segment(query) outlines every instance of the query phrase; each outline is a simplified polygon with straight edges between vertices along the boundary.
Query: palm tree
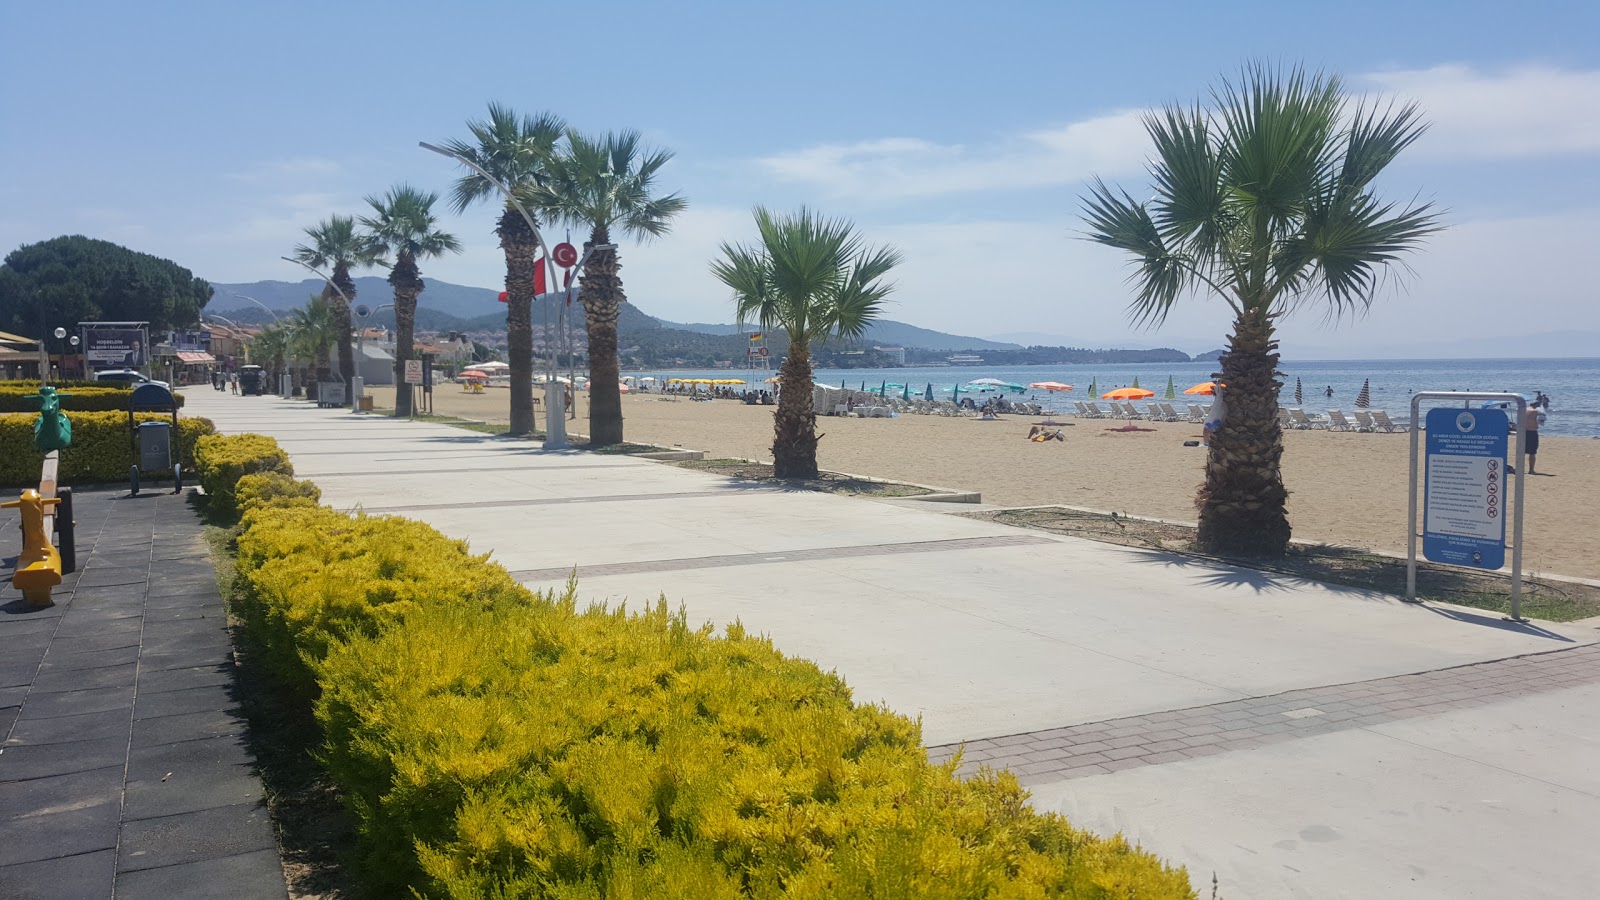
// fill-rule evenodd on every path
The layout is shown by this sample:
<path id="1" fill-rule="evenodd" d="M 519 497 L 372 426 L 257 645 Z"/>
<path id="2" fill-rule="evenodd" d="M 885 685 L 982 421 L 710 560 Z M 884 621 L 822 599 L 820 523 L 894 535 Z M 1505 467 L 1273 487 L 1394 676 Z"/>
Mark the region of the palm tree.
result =
<path id="1" fill-rule="evenodd" d="M 252 349 L 257 362 L 269 373 L 272 392 L 276 392 L 278 381 L 290 353 L 290 334 L 288 326 L 281 322 L 274 322 L 261 330 L 257 335 Z"/>
<path id="2" fill-rule="evenodd" d="M 351 335 L 352 327 L 350 303 L 354 302 L 356 289 L 350 274 L 351 269 L 382 264 L 380 252 L 369 237 L 357 231 L 353 217 L 335 215 L 304 231 L 312 243 L 296 245 L 292 258 L 306 265 L 320 270 L 333 269 L 321 295 L 331 306 L 338 325 L 337 341 L 340 376 L 346 387 L 346 402 L 352 402 L 350 386 L 356 371 Z"/>
<path id="3" fill-rule="evenodd" d="M 1216 109 L 1169 107 L 1144 119 L 1156 151 L 1150 166 L 1155 196 L 1142 203 L 1096 179 L 1084 209 L 1090 239 L 1132 253 L 1137 295 L 1130 307 L 1134 320 L 1158 325 L 1181 296 L 1209 292 L 1220 296 L 1234 312 L 1233 330 L 1216 379 L 1225 384 L 1225 419 L 1210 441 L 1204 483 L 1197 498 L 1200 516 L 1197 544 L 1205 552 L 1246 556 L 1281 556 L 1291 537 L 1280 465 L 1283 446 L 1277 418 L 1278 356 L 1274 331 L 1278 319 L 1308 301 L 1321 301 L 1332 316 L 1366 310 L 1391 266 L 1442 226 L 1430 203 L 1403 206 L 1376 198 L 1371 185 L 1381 171 L 1426 130 L 1416 105 L 1348 104 L 1338 77 L 1295 70 L 1282 75 L 1255 64 L 1246 68 L 1238 84 L 1226 81 L 1213 93 Z"/>
<path id="4" fill-rule="evenodd" d="M 894 287 L 881 281 L 902 259 L 897 250 L 866 246 L 846 219 L 824 220 L 805 208 L 789 216 L 776 216 L 759 206 L 754 213 L 761 240 L 757 246 L 722 244 L 722 258 L 712 264 L 713 274 L 734 291 L 738 321 L 755 321 L 764 329 L 782 328 L 787 334 L 790 349 L 780 368 L 778 405 L 774 415 L 774 475 L 783 478 L 816 478 L 818 474 L 810 344 L 831 335 L 857 339 L 880 313 L 881 303 Z"/>
<path id="5" fill-rule="evenodd" d="M 584 248 L 601 247 L 588 255 L 580 281 L 588 342 L 590 377 L 590 446 L 612 445 L 623 442 L 623 423 L 620 398 L 617 327 L 621 304 L 627 302 L 619 272 L 619 256 L 612 242 L 612 228 L 635 240 L 656 237 L 669 232 L 671 219 L 687 208 L 687 201 L 679 195 L 653 196 L 656 174 L 674 155 L 669 151 L 644 149 L 638 132 L 629 131 L 591 138 L 569 129 L 566 150 L 551 158 L 548 182 L 529 192 L 531 200 L 558 220 L 591 232 Z"/>
<path id="6" fill-rule="evenodd" d="M 330 370 L 330 347 L 336 344 L 341 327 L 336 309 L 337 301 L 312 293 L 306 305 L 293 311 L 288 319 L 289 339 L 289 355 L 314 367 L 315 373 L 303 370 L 301 380 L 307 388 L 306 395 L 311 398 L 309 387 L 314 377 L 320 378 Z"/>
<path id="7" fill-rule="evenodd" d="M 437 258 L 461 250 L 459 241 L 452 235 L 439 229 L 432 208 L 438 197 L 437 193 L 423 192 L 406 184 L 391 188 L 383 197 L 369 196 L 366 200 L 376 214 L 359 220 L 381 252 L 394 254 L 395 258 L 388 280 L 394 290 L 394 306 L 396 323 L 395 382 L 397 388 L 395 414 L 402 417 L 411 414 L 411 391 L 401 389 L 404 382 L 404 361 L 412 358 L 417 297 L 425 288 L 417 263 L 419 259 Z"/>
<path id="8" fill-rule="evenodd" d="M 519 116 L 506 107 L 490 103 L 488 120 L 468 122 L 473 141 L 446 140 L 445 149 L 471 161 L 493 177 L 492 181 L 473 171 L 461 177 L 451 191 L 451 205 L 458 214 L 479 200 L 500 195 L 500 184 L 513 191 L 528 189 L 544 177 L 546 165 L 566 126 L 556 115 Z M 526 435 L 534 430 L 532 375 L 533 355 L 532 308 L 537 237 L 508 197 L 501 196 L 503 207 L 496 228 L 506 260 L 507 330 L 511 397 L 509 433 Z"/>

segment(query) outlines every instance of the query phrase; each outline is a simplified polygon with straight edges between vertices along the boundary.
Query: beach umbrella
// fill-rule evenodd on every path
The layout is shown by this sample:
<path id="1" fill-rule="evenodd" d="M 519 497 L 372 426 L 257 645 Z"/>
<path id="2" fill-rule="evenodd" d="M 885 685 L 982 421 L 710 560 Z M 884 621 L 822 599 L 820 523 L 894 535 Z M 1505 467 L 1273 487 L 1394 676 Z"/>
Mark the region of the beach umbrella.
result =
<path id="1" fill-rule="evenodd" d="M 1164 395 L 1164 399 L 1169 400 L 1173 400 L 1177 398 L 1173 376 L 1169 374 L 1169 381 Z"/>
<path id="2" fill-rule="evenodd" d="M 970 381 L 966 384 L 970 386 L 989 386 L 1004 387 L 1010 383 L 991 377 L 987 377 Z"/>
<path id="3" fill-rule="evenodd" d="M 903 386 L 903 392 L 902 397 L 903 401 L 910 401 L 910 390 L 909 383 L 908 383 Z"/>
<path id="4" fill-rule="evenodd" d="M 1303 389 L 1301 379 L 1297 376 L 1295 391 L 1294 395 L 1296 406 L 1303 406 Z"/>
<path id="5" fill-rule="evenodd" d="M 1054 392 L 1070 392 L 1074 386 L 1056 382 L 1050 381 L 1030 383 L 1028 387 L 1032 389 Z"/>
<path id="6" fill-rule="evenodd" d="M 1359 409 L 1367 409 L 1370 405 L 1370 379 L 1365 379 L 1362 387 L 1355 401 L 1355 407 Z"/>
<path id="7" fill-rule="evenodd" d="M 1088 391 L 1089 396 L 1093 397 L 1098 393 L 1097 382 L 1097 378 L 1092 378 Z"/>
<path id="8" fill-rule="evenodd" d="M 867 392 L 866 383 L 863 379 L 860 390 L 863 393 Z"/>
<path id="9" fill-rule="evenodd" d="M 1132 386 L 1134 388 L 1140 388 L 1138 376 L 1136 375 L 1133 381 Z"/>
<path id="10" fill-rule="evenodd" d="M 1155 396 L 1154 392 L 1142 388 L 1128 387 L 1113 390 L 1101 395 L 1101 399 L 1116 400 L 1138 400 L 1147 399 Z"/>
<path id="11" fill-rule="evenodd" d="M 1195 385 L 1185 390 L 1183 394 L 1190 395 L 1214 395 L 1217 383 L 1208 381 L 1200 384 Z"/>
<path id="12" fill-rule="evenodd" d="M 959 401 L 960 384 L 952 385 L 953 397 L 952 399 L 954 403 Z"/>
<path id="13" fill-rule="evenodd" d="M 840 390 L 843 391 L 847 390 L 845 381 L 842 377 L 841 382 Z"/>
<path id="14" fill-rule="evenodd" d="M 880 395 L 880 399 L 885 399 L 888 384 L 886 379 L 881 381 L 879 393 Z"/>
<path id="15" fill-rule="evenodd" d="M 457 378 L 487 380 L 490 378 L 489 374 L 482 371 L 471 370 L 461 372 Z"/>
<path id="16" fill-rule="evenodd" d="M 930 381 L 925 388 L 924 397 L 925 401 L 930 402 L 934 400 L 932 383 Z"/>

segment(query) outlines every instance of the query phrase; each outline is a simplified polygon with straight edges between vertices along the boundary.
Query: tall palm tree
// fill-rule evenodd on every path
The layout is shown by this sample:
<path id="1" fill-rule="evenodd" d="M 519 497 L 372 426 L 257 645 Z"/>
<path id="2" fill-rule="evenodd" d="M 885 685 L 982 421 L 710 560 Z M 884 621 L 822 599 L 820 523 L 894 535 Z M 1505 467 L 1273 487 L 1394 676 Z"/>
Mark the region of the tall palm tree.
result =
<path id="1" fill-rule="evenodd" d="M 1337 77 L 1294 69 L 1282 74 L 1254 64 L 1213 91 L 1214 109 L 1172 106 L 1146 116 L 1145 127 L 1156 147 L 1150 169 L 1155 195 L 1144 203 L 1095 179 L 1084 209 L 1090 239 L 1133 254 L 1134 320 L 1159 325 L 1181 296 L 1208 293 L 1219 295 L 1234 313 L 1233 331 L 1217 377 L 1224 385 L 1225 421 L 1211 438 L 1203 485 L 1198 494 L 1200 549 L 1225 555 L 1281 556 L 1291 537 L 1280 465 L 1283 446 L 1278 420 L 1277 319 L 1309 301 L 1322 303 L 1332 316 L 1366 310 L 1391 266 L 1442 226 L 1431 204 L 1400 205 L 1378 199 L 1371 188 L 1379 173 L 1426 130 L 1416 105 L 1349 104 Z"/>
<path id="2" fill-rule="evenodd" d="M 519 116 L 507 107 L 490 103 L 488 119 L 468 122 L 472 141 L 449 140 L 444 145 L 451 152 L 468 159 L 494 177 L 494 182 L 473 171 L 459 178 L 451 192 L 451 206 L 459 214 L 481 199 L 499 197 L 503 206 L 496 228 L 506 260 L 507 326 L 510 386 L 510 434 L 528 434 L 534 430 L 532 375 L 533 359 L 532 305 L 537 237 L 508 197 L 503 196 L 495 181 L 514 191 L 528 189 L 544 177 L 548 161 L 565 130 L 564 121 L 552 114 Z"/>
<path id="3" fill-rule="evenodd" d="M 585 248 L 601 247 L 588 255 L 580 281 L 588 342 L 590 377 L 590 446 L 612 445 L 623 442 L 623 424 L 620 398 L 617 325 L 621 304 L 627 302 L 620 275 L 619 255 L 613 243 L 613 229 L 633 239 L 649 239 L 669 232 L 671 220 L 687 207 L 687 201 L 679 195 L 654 196 L 656 174 L 674 156 L 670 151 L 646 149 L 638 132 L 628 131 L 592 138 L 569 129 L 566 149 L 552 157 L 547 182 L 530 192 L 530 199 L 558 220 L 590 231 Z"/>
<path id="4" fill-rule="evenodd" d="M 357 231 L 354 217 L 335 215 L 304 231 L 312 242 L 295 246 L 293 259 L 324 272 L 331 267 L 330 284 L 324 286 L 322 296 L 331 305 L 338 327 L 337 341 L 340 379 L 346 384 L 346 403 L 353 402 L 350 387 L 352 378 L 357 375 L 351 334 L 352 328 L 350 303 L 354 302 L 356 291 L 350 270 L 383 263 L 380 252 L 368 236 Z"/>
<path id="5" fill-rule="evenodd" d="M 417 261 L 460 251 L 460 243 L 454 236 L 439 229 L 432 209 L 439 196 L 435 193 L 424 192 L 407 185 L 398 185 L 382 196 L 369 196 L 365 201 L 374 209 L 375 216 L 361 218 L 360 223 L 383 253 L 393 253 L 395 260 L 387 280 L 394 289 L 394 306 L 396 323 L 395 382 L 397 388 L 395 414 L 402 417 L 411 414 L 411 392 L 401 389 L 404 382 L 404 362 L 412 357 L 417 299 L 425 287 Z"/>
<path id="6" fill-rule="evenodd" d="M 311 396 L 309 385 L 330 371 L 330 350 L 337 342 L 341 327 L 336 309 L 337 301 L 313 293 L 305 306 L 292 311 L 287 321 L 289 332 L 289 356 L 305 362 L 315 371 L 302 370 L 301 383 L 307 387 L 307 398 Z"/>
<path id="7" fill-rule="evenodd" d="M 713 274 L 734 291 L 738 321 L 755 321 L 764 329 L 782 328 L 787 334 L 790 349 L 779 370 L 780 392 L 774 416 L 774 474 L 783 478 L 816 478 L 818 474 L 810 344 L 831 335 L 857 339 L 880 313 L 882 302 L 894 287 L 882 280 L 903 258 L 895 249 L 867 247 L 848 220 L 821 218 L 805 207 L 793 215 L 776 216 L 760 206 L 754 212 L 761 242 L 753 246 L 722 244 L 722 258 L 712 263 Z"/>
<path id="8" fill-rule="evenodd" d="M 252 349 L 256 362 L 269 373 L 272 392 L 276 392 L 279 379 L 290 353 L 290 333 L 286 323 L 275 322 L 264 327 L 257 335 Z"/>

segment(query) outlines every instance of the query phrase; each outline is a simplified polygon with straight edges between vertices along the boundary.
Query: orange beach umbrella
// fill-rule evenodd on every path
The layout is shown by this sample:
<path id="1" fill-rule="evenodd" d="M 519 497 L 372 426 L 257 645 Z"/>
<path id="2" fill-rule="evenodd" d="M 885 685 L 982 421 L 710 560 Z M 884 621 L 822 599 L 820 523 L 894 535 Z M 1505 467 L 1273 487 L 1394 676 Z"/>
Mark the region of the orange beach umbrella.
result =
<path id="1" fill-rule="evenodd" d="M 1028 388 L 1056 392 L 1069 392 L 1073 390 L 1073 386 L 1057 382 L 1050 381 L 1030 383 Z"/>
<path id="2" fill-rule="evenodd" d="M 1215 395 L 1215 388 L 1219 385 L 1215 382 L 1207 382 L 1195 385 L 1185 390 L 1184 393 L 1190 395 Z"/>
<path id="3" fill-rule="evenodd" d="M 1136 400 L 1147 399 L 1155 396 L 1154 392 L 1146 389 L 1129 387 L 1116 389 L 1101 395 L 1101 399 L 1114 400 Z"/>

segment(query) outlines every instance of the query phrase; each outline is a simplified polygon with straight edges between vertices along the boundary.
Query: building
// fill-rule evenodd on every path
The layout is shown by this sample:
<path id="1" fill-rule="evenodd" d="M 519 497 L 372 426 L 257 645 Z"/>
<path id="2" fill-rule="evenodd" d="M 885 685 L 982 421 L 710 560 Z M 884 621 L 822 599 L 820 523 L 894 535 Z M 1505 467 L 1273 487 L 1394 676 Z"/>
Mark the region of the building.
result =
<path id="1" fill-rule="evenodd" d="M 906 360 L 906 350 L 902 347 L 874 347 L 874 351 L 893 357 L 895 366 L 904 367 Z"/>

